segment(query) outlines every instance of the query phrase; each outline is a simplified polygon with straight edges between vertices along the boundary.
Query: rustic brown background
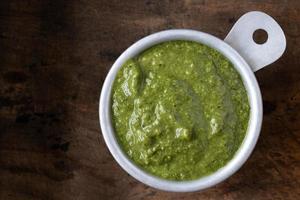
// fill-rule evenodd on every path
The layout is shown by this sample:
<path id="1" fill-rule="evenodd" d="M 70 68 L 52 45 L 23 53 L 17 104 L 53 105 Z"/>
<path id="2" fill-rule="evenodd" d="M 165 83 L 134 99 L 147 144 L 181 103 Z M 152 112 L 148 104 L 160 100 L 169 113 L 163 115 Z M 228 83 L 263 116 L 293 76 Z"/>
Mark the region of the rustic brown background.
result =
<path id="1" fill-rule="evenodd" d="M 232 0 L 223 1 L 211 0 L 154 1 L 146 0 L 127 1 L 107 0 L 43 0 L 0 0 L 0 199 L 89 199 L 217 199 L 300 199 L 300 39 L 300 0 L 284 0 L 248 1 Z M 151 33 L 170 28 L 188 28 L 205 31 L 223 39 L 236 20 L 244 13 L 252 10 L 261 10 L 271 15 L 282 25 L 287 37 L 287 49 L 281 60 L 255 73 L 262 91 L 264 103 L 264 121 L 260 138 L 253 154 L 244 166 L 234 175 L 226 181 L 204 192 L 179 194 L 159 191 L 148 187 L 138 182 L 124 172 L 114 160 L 108 151 L 101 135 L 98 117 L 98 99 L 104 79 L 114 60 L 130 45 L 137 40 Z"/>

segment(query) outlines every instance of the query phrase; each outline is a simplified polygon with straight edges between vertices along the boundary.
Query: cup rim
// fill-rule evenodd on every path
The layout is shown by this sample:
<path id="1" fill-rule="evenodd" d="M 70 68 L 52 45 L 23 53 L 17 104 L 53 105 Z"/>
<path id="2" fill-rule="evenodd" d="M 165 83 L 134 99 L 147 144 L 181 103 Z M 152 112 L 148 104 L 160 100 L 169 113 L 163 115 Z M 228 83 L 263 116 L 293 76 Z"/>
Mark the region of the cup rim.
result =
<path id="1" fill-rule="evenodd" d="M 160 190 L 178 192 L 189 192 L 202 190 L 217 184 L 228 178 L 238 170 L 245 162 L 253 151 L 260 133 L 263 113 L 261 93 L 256 79 L 253 72 L 245 60 L 241 57 L 239 53 L 222 40 L 210 34 L 199 31 L 187 29 L 175 29 L 171 30 L 167 30 L 155 33 L 145 37 L 137 41 L 122 53 L 112 66 L 104 82 L 100 96 L 99 111 L 99 118 L 103 137 L 110 152 L 119 165 L 129 174 L 136 179 L 145 184 Z M 122 150 L 115 135 L 111 119 L 111 93 L 113 82 L 118 71 L 124 62 L 152 46 L 164 42 L 173 40 L 183 40 L 192 41 L 204 44 L 218 51 L 231 61 L 237 71 L 242 79 L 248 95 L 248 99 L 250 107 L 250 114 L 247 131 L 244 140 L 232 159 L 224 166 L 213 173 L 195 180 L 183 181 L 175 181 L 163 179 L 155 176 L 145 171 L 136 165 Z"/>

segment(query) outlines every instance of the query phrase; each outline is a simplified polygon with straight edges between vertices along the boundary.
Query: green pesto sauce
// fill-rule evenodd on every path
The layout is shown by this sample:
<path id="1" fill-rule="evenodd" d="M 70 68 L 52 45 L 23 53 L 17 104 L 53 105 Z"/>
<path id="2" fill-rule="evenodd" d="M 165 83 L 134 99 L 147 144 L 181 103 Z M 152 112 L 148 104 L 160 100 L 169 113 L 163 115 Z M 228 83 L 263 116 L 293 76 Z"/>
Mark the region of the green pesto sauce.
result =
<path id="1" fill-rule="evenodd" d="M 120 145 L 131 160 L 143 169 L 154 175 L 165 179 L 178 180 L 192 180 L 212 173 L 225 165 L 234 155 L 243 141 L 247 128 L 249 116 L 249 105 L 246 91 L 239 75 L 231 64 L 222 54 L 211 48 L 195 42 L 185 41 L 170 41 L 153 46 L 134 58 L 127 61 L 119 71 L 115 80 L 112 92 L 112 115 L 113 123 Z"/>

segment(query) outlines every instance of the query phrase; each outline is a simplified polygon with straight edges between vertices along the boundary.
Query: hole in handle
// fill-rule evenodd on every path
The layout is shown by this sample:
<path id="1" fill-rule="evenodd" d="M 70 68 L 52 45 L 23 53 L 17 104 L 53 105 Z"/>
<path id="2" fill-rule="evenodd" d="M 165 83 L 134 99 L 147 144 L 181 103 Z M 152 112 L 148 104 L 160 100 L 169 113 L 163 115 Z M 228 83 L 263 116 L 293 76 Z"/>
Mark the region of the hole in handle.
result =
<path id="1" fill-rule="evenodd" d="M 268 34 L 265 30 L 261 29 L 256 29 L 258 30 L 254 31 L 253 36 L 252 36 L 255 43 L 259 44 L 263 44 L 267 42 L 268 38 Z"/>

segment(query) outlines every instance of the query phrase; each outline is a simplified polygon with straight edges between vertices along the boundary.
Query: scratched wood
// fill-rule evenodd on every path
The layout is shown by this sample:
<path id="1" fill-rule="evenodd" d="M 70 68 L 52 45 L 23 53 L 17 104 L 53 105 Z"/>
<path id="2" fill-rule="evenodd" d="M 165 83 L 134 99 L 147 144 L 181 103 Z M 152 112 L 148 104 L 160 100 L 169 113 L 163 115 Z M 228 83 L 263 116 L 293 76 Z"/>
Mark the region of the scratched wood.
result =
<path id="1" fill-rule="evenodd" d="M 151 1 L 135 0 L 126 1 L 108 0 L 91 0 L 87 1 L 71 0 L 21 0 L 2 0 L 0 4 L 0 199 L 6 200 L 13 199 L 86 199 L 90 200 L 101 199 L 216 199 L 300 199 L 300 39 L 300 1 L 294 0 L 239 1 L 235 0 L 220 1 L 214 0 Z M 261 10 L 271 15 L 282 25 L 287 37 L 287 50 L 279 61 L 255 73 L 262 91 L 264 103 L 264 119 L 261 135 L 254 152 L 244 166 L 234 175 L 226 181 L 202 192 L 178 194 L 159 191 L 143 185 L 125 173 L 114 160 L 108 151 L 101 135 L 98 116 L 98 104 L 99 96 L 104 79 L 114 60 L 130 45 L 137 40 L 151 33 L 170 28 L 187 28 L 201 30 L 223 38 L 237 19 L 244 13 L 252 10 Z"/>

